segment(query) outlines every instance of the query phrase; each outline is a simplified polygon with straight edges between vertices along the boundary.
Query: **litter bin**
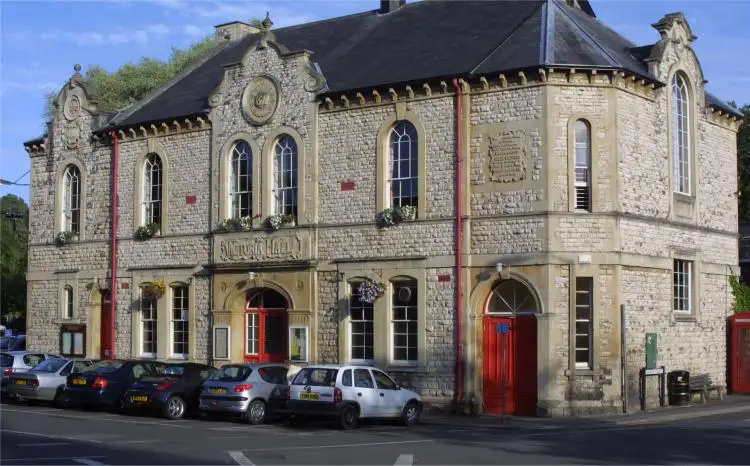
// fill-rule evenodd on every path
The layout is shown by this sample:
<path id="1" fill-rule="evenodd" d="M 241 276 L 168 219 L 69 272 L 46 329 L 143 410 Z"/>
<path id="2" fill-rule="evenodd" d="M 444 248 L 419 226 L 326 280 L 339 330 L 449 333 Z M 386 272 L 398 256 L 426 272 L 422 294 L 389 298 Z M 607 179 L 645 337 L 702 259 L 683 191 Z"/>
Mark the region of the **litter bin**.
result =
<path id="1" fill-rule="evenodd" d="M 680 370 L 669 372 L 667 379 L 669 404 L 672 405 L 682 405 L 689 404 L 690 400 L 689 381 L 690 375 L 688 371 Z"/>

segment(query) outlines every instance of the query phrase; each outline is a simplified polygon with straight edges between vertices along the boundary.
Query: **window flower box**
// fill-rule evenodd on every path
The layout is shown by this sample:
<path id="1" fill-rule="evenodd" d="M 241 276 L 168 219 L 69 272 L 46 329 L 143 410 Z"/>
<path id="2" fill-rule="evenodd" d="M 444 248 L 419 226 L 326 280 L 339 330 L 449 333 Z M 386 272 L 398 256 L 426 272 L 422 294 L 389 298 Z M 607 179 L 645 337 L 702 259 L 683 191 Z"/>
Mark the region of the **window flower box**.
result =
<path id="1" fill-rule="evenodd" d="M 384 295 L 386 288 L 384 284 L 370 279 L 366 279 L 358 287 L 359 298 L 361 302 L 371 304 Z"/>
<path id="2" fill-rule="evenodd" d="M 266 219 L 266 223 L 268 227 L 271 231 L 275 231 L 285 226 L 288 227 L 292 227 L 296 225 L 296 219 L 294 215 L 288 214 L 276 214 L 270 216 Z"/>
<path id="3" fill-rule="evenodd" d="M 417 209 L 415 206 L 407 205 L 391 208 L 387 208 L 380 212 L 377 219 L 379 224 L 384 227 L 393 226 L 405 221 L 411 221 L 416 219 Z"/>
<path id="4" fill-rule="evenodd" d="M 63 246 L 72 242 L 78 242 L 78 234 L 72 231 L 60 231 L 55 237 L 55 243 L 59 246 Z"/>
<path id="5" fill-rule="evenodd" d="M 252 217 L 248 216 L 243 217 L 239 217 L 227 218 L 220 221 L 219 226 L 219 230 L 224 232 L 241 231 L 248 231 L 252 229 Z"/>
<path id="6" fill-rule="evenodd" d="M 157 224 L 152 222 L 147 224 L 143 226 L 139 226 L 134 233 L 134 237 L 139 240 L 147 240 L 156 235 L 160 233 L 160 226 Z"/>

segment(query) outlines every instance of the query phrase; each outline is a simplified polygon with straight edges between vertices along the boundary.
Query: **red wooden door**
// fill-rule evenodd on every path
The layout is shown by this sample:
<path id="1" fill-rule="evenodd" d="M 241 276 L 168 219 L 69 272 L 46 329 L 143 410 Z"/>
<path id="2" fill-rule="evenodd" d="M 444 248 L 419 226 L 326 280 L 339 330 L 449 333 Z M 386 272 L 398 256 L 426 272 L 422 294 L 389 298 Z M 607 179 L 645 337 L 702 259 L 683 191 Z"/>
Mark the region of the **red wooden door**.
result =
<path id="1" fill-rule="evenodd" d="M 732 365 L 731 369 L 732 375 L 732 393 L 750 393 L 750 313 L 741 313 L 733 316 L 732 321 Z"/>
<path id="2" fill-rule="evenodd" d="M 487 316 L 484 322 L 483 383 L 483 395 L 486 413 L 502 414 L 503 382 L 505 382 L 505 413 L 519 415 L 535 415 L 537 399 L 536 329 L 536 324 L 534 316 L 515 316 L 511 317 Z M 508 333 L 503 334 L 501 328 L 507 324 Z M 503 349 L 503 338 L 505 342 Z"/>
<path id="3" fill-rule="evenodd" d="M 109 291 L 105 291 L 102 295 L 100 310 L 101 310 L 100 323 L 100 359 L 112 359 L 112 306 L 111 295 Z"/>
<path id="4" fill-rule="evenodd" d="M 258 308 L 246 311 L 245 326 L 245 362 L 266 362 L 281 363 L 287 359 L 288 315 L 286 310 L 275 310 Z"/>

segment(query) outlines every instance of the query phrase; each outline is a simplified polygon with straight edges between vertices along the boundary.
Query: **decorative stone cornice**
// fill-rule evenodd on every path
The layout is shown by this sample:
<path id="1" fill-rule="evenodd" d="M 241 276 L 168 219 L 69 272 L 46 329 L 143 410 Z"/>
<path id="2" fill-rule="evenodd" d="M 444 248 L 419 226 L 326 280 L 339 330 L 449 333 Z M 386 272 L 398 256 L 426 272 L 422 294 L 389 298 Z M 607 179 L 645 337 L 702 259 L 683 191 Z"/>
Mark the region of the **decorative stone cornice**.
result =
<path id="1" fill-rule="evenodd" d="M 207 116 L 193 116 L 187 118 L 173 119 L 152 123 L 140 125 L 135 125 L 127 127 L 121 127 L 116 130 L 120 141 L 131 141 L 143 139 L 151 137 L 173 135 L 205 130 L 211 128 L 211 123 Z M 96 140 L 102 140 L 110 138 L 109 134 L 94 134 L 92 137 Z"/>
<path id="2" fill-rule="evenodd" d="M 24 148 L 29 155 L 31 157 L 43 155 L 47 154 L 47 138 L 45 137 L 30 141 L 24 143 Z"/>
<path id="3" fill-rule="evenodd" d="M 740 126 L 744 123 L 744 119 L 712 106 L 706 104 L 705 111 L 705 115 L 708 122 L 736 132 L 739 131 Z"/>

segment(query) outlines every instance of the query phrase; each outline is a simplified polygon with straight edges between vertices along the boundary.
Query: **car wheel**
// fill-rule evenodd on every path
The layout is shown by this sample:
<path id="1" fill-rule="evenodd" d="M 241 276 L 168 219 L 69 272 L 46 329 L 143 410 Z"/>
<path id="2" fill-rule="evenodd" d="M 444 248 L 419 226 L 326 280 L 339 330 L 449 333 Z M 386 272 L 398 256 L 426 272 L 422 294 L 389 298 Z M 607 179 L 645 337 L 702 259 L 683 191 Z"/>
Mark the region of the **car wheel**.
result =
<path id="1" fill-rule="evenodd" d="M 419 420 L 421 410 L 417 403 L 409 402 L 404 408 L 402 414 L 402 422 L 406 427 L 410 427 L 416 424 Z"/>
<path id="2" fill-rule="evenodd" d="M 181 419 L 184 415 L 186 411 L 186 404 L 184 400 L 179 396 L 171 396 L 166 402 L 163 409 L 164 416 L 168 419 L 172 420 Z"/>
<path id="3" fill-rule="evenodd" d="M 345 406 L 341 413 L 340 420 L 341 427 L 345 430 L 351 430 L 356 428 L 358 423 L 358 409 L 352 404 Z"/>
<path id="4" fill-rule="evenodd" d="M 253 425 L 257 425 L 261 424 L 265 421 L 266 413 L 266 405 L 264 401 L 260 400 L 253 400 L 248 407 L 246 416 L 249 423 Z"/>

